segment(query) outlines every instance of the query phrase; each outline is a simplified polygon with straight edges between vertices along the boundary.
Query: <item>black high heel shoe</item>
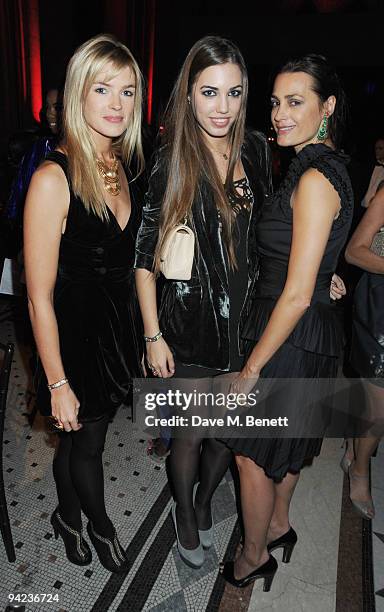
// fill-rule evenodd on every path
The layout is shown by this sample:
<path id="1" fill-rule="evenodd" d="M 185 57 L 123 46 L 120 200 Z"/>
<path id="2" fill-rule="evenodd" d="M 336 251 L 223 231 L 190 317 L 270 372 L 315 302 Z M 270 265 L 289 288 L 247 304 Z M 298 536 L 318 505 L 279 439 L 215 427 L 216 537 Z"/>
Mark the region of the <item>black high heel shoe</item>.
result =
<path id="1" fill-rule="evenodd" d="M 234 563 L 233 561 L 225 563 L 222 568 L 221 574 L 227 582 L 239 588 L 243 588 L 252 582 L 258 579 L 264 579 L 263 592 L 269 592 L 271 587 L 274 576 L 278 568 L 278 564 L 274 557 L 270 554 L 268 561 L 246 576 L 240 579 L 236 579 L 234 575 Z"/>
<path id="2" fill-rule="evenodd" d="M 59 508 L 56 508 L 51 517 L 50 521 L 54 531 L 55 539 L 58 539 L 59 534 L 61 535 L 66 549 L 66 555 L 69 561 L 77 565 L 84 566 L 90 564 L 92 560 L 92 554 L 89 546 L 82 536 L 82 533 L 77 531 L 64 522 L 59 512 Z"/>
<path id="3" fill-rule="evenodd" d="M 268 552 L 272 552 L 274 550 L 278 548 L 283 548 L 283 554 L 282 561 L 285 563 L 289 563 L 293 550 L 296 544 L 298 539 L 297 534 L 291 526 L 290 529 L 284 534 L 278 538 L 269 543 L 267 547 Z"/>
<path id="4" fill-rule="evenodd" d="M 87 529 L 90 538 L 99 558 L 100 562 L 104 568 L 113 573 L 123 573 L 129 569 L 129 564 L 125 552 L 117 538 L 116 532 L 114 529 L 114 534 L 112 539 L 105 538 L 95 532 L 91 522 L 88 522 Z"/>

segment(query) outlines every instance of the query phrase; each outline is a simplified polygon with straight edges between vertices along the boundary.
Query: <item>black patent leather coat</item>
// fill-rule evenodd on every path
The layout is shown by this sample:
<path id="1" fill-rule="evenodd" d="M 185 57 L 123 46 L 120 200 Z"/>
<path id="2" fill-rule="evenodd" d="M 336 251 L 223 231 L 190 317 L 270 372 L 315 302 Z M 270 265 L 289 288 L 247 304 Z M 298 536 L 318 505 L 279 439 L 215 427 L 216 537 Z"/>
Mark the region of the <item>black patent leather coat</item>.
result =
<path id="1" fill-rule="evenodd" d="M 193 203 L 191 225 L 195 232 L 195 255 L 191 280 L 187 281 L 166 280 L 162 294 L 159 311 L 159 322 L 164 337 L 177 359 L 186 365 L 195 365 L 225 371 L 229 370 L 229 293 L 227 268 L 220 219 L 211 188 L 207 180 L 202 180 Z M 262 203 L 272 190 L 270 149 L 264 136 L 258 132 L 247 132 L 241 155 L 242 163 L 254 196 L 254 203 L 248 229 L 247 254 L 248 258 L 248 289 L 239 323 L 239 335 L 248 310 L 249 300 L 257 275 L 257 258 L 255 228 Z M 154 254 L 157 242 L 161 204 L 166 184 L 166 166 L 160 150 L 153 168 L 144 204 L 142 221 L 137 237 L 135 267 L 152 270 Z"/>

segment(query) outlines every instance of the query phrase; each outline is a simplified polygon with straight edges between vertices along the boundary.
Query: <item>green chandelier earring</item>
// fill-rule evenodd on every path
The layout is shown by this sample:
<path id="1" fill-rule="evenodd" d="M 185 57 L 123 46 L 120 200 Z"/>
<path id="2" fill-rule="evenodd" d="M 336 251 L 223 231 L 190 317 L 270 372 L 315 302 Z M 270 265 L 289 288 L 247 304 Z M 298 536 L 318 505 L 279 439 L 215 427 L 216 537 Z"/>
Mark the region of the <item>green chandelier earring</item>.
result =
<path id="1" fill-rule="evenodd" d="M 326 113 L 325 113 L 317 134 L 317 139 L 320 143 L 321 142 L 325 141 L 328 135 L 328 117 Z"/>

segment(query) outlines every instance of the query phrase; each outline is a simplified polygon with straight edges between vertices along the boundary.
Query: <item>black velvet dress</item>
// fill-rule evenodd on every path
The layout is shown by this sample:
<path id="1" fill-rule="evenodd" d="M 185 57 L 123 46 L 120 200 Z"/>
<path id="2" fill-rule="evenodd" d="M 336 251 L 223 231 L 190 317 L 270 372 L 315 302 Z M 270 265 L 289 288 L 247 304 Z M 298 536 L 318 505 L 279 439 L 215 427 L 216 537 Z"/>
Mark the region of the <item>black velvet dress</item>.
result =
<path id="1" fill-rule="evenodd" d="M 335 270 L 340 252 L 347 238 L 352 218 L 353 194 L 346 166 L 346 157 L 321 144 L 310 145 L 302 149 L 291 163 L 286 177 L 278 191 L 263 206 L 256 230 L 259 259 L 259 273 L 252 299 L 250 313 L 242 334 L 249 353 L 262 335 L 277 301 L 285 285 L 291 244 L 293 215 L 290 203 L 291 196 L 302 174 L 309 168 L 317 168 L 331 183 L 341 198 L 341 209 L 338 218 L 334 221 L 319 271 L 311 304 L 290 335 L 261 371 L 260 378 L 279 379 L 331 379 L 337 375 L 337 358 L 341 351 L 343 340 L 343 328 L 338 311 L 331 302 L 329 294 L 331 278 Z M 262 438 L 262 432 L 253 438 L 231 438 L 224 441 L 234 452 L 248 456 L 264 469 L 267 475 L 278 482 L 289 472 L 298 472 L 305 461 L 319 454 L 322 440 L 318 438 Z M 291 401 L 293 410 L 300 406 L 300 397 L 283 397 L 286 406 Z"/>
<path id="2" fill-rule="evenodd" d="M 113 213 L 109 211 L 109 221 L 103 221 L 92 213 L 88 213 L 81 201 L 70 188 L 70 202 L 65 232 L 61 238 L 57 277 L 54 296 L 54 307 L 59 329 L 60 349 L 66 375 L 80 403 L 79 421 L 94 420 L 114 411 L 120 404 L 130 402 L 131 378 L 142 376 L 141 360 L 143 353 L 143 332 L 140 313 L 136 295 L 133 267 L 135 251 L 135 240 L 141 216 L 139 204 L 141 195 L 135 183 L 130 183 L 131 215 L 125 228 L 121 229 Z M 41 413 L 47 416 L 51 414 L 50 394 L 44 372 L 40 364 L 37 373 L 37 406 Z M 49 154 L 46 159 L 57 163 L 67 175 L 67 157 L 56 151 Z"/>

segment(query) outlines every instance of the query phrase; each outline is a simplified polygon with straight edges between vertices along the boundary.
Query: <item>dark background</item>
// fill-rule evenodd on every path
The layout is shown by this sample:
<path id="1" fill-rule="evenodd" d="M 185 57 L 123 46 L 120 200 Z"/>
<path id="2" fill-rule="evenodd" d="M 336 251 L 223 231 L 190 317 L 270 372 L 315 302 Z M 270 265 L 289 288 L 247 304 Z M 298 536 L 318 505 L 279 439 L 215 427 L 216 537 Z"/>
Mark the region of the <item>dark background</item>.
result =
<path id="1" fill-rule="evenodd" d="M 318 52 L 327 56 L 336 66 L 345 86 L 351 105 L 351 120 L 348 135 L 349 147 L 361 154 L 371 154 L 373 140 L 384 131 L 384 13 L 382 0 L 270 0 L 196 1 L 192 2 L 161 0 L 67 0 L 60 2 L 49 0 L 38 0 L 42 78 L 43 91 L 63 81 L 67 62 L 76 47 L 95 34 L 105 31 L 114 33 L 129 46 L 137 58 L 145 76 L 148 72 L 148 33 L 152 24 L 155 32 L 153 111 L 153 127 L 155 131 L 177 72 L 190 46 L 200 37 L 212 33 L 228 37 L 237 43 L 244 54 L 250 77 L 250 92 L 248 114 L 249 124 L 266 132 L 270 129 L 268 100 L 271 74 L 275 67 L 290 56 L 310 52 Z M 18 98 L 17 79 L 19 57 L 12 34 L 17 24 L 16 6 L 28 9 L 28 0 L 14 0 L 13 11 L 2 1 L 0 18 L 5 20 L 6 36 L 1 37 L 2 57 L 4 68 L 1 79 L 5 94 L 0 111 L 5 120 L 1 135 L 0 145 L 3 152 L 10 134 L 33 123 L 27 104 Z"/>

